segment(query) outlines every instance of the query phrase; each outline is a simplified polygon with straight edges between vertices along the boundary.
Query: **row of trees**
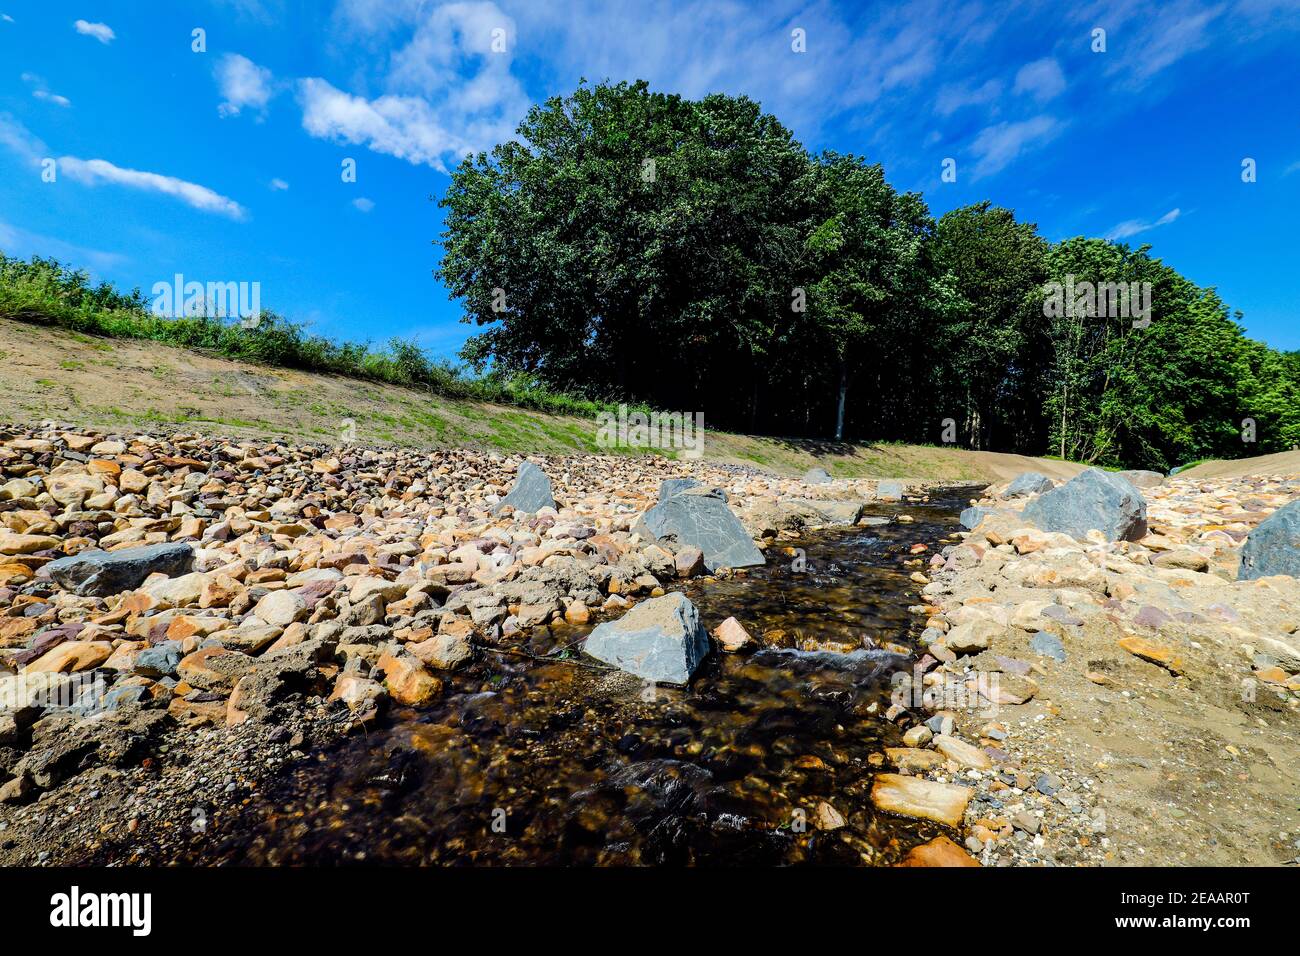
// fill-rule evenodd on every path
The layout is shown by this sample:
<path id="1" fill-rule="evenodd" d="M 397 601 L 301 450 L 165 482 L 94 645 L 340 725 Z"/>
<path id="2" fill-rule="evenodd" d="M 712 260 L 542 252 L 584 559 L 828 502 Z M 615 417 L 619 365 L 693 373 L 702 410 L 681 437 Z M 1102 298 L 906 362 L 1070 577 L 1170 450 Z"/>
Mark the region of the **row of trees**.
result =
<path id="1" fill-rule="evenodd" d="M 552 388 L 703 412 L 713 426 L 784 435 L 935 442 L 955 438 L 966 447 L 1058 455 L 1076 460 L 1163 469 L 1201 457 L 1237 457 L 1300 444 L 1300 358 L 1247 339 L 1213 289 L 1200 288 L 1142 249 L 1086 237 L 1051 244 L 1009 210 L 981 203 L 932 217 L 920 193 L 895 191 L 880 166 L 850 154 L 810 155 L 778 121 L 747 98 L 715 95 L 696 101 L 654 92 L 640 83 L 587 85 L 532 108 L 513 140 L 463 161 L 441 203 L 446 211 L 439 276 L 480 331 L 462 353 L 473 365 L 535 376 Z M 1091 299 L 1077 290 L 1110 290 Z"/>

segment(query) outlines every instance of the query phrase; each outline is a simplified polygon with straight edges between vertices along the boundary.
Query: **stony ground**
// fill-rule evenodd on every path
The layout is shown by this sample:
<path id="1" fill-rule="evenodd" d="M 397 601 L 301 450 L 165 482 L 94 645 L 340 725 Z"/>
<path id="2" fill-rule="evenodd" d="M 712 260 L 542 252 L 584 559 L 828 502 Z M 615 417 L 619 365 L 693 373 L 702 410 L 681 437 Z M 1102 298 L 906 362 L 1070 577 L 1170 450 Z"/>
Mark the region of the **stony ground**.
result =
<path id="1" fill-rule="evenodd" d="M 726 488 L 732 506 L 761 524 L 777 500 L 872 495 L 875 481 L 811 485 L 734 468 L 629 457 L 538 458 L 553 486 L 557 506 L 531 515 L 500 507 L 522 458 L 466 451 L 421 452 L 225 440 L 197 435 L 116 435 L 49 426 L 3 432 L 0 457 L 0 862 L 83 860 L 145 824 L 140 853 L 165 844 L 166 831 L 245 791 L 311 746 L 381 718 L 387 702 L 418 707 L 441 692 L 443 674 L 483 648 L 509 645 L 522 631 L 560 617 L 579 625 L 595 615 L 617 616 L 637 600 L 664 594 L 662 583 L 704 573 L 699 550 L 655 545 L 630 530 L 668 479 L 688 477 Z M 52 580 L 46 567 L 60 559 L 97 550 L 148 555 L 138 580 L 79 597 L 92 577 Z M 171 567 L 176 545 L 192 557 L 192 566 Z"/>
<path id="2" fill-rule="evenodd" d="M 341 734 L 362 732 L 392 704 L 417 707 L 441 693 L 445 672 L 550 620 L 614 617 L 681 578 L 705 573 L 694 549 L 647 541 L 633 529 L 665 479 L 688 477 L 721 487 L 759 545 L 768 550 L 801 525 L 854 519 L 857 503 L 900 490 L 867 480 L 814 484 L 721 465 L 593 456 L 534 459 L 551 478 L 557 507 L 527 514 L 499 508 L 522 458 L 452 449 L 431 453 L 176 435 L 111 434 L 47 425 L 0 431 L 0 863 L 166 862 L 168 846 L 217 823 L 281 772 Z M 1025 527 L 1018 499 L 985 502 L 1000 511 L 942 554 L 910 557 L 928 648 L 889 712 L 908 744 L 881 754 L 873 799 L 882 810 L 946 823 L 954 840 L 931 843 L 912 862 L 1008 864 L 1283 864 L 1300 857 L 1300 582 L 1288 577 L 1236 583 L 1237 551 L 1252 527 L 1295 494 L 1293 482 L 1282 478 L 1171 480 L 1147 490 L 1152 532 L 1138 543 L 1083 542 Z M 82 597 L 49 577 L 53 561 L 95 549 L 126 553 L 156 545 L 156 573 Z M 177 543 L 194 549 L 188 569 L 161 566 Z M 812 822 L 824 830 L 845 825 L 830 801 Z M 720 632 L 719 642 L 745 653 L 745 641 Z"/>
<path id="3" fill-rule="evenodd" d="M 1285 575 L 1237 582 L 1238 550 L 1253 527 L 1296 495 L 1300 481 L 1282 477 L 1171 479 L 1145 490 L 1151 533 L 1137 542 L 1083 541 L 1030 528 L 1015 513 L 1024 502 L 992 498 L 980 503 L 1005 513 L 987 518 L 958 546 L 933 559 L 923 591 L 932 656 L 923 657 L 924 681 L 937 699 L 958 702 L 947 714 L 977 747 L 956 749 L 932 777 L 969 786 L 966 847 L 985 863 L 1030 862 L 1169 865 L 1273 865 L 1300 862 L 1300 594 L 1300 581 Z"/>

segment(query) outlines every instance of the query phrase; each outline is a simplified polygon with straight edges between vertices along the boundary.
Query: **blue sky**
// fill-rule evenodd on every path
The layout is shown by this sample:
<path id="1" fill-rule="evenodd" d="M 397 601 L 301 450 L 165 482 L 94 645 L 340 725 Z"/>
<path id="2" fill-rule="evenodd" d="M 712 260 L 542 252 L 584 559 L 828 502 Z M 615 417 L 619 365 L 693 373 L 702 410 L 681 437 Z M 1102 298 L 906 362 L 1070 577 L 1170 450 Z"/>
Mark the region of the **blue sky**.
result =
<path id="1" fill-rule="evenodd" d="M 809 148 L 858 152 L 883 163 L 895 187 L 922 190 L 935 214 L 984 198 L 1012 208 L 1053 240 L 1084 233 L 1152 243 L 1154 253 L 1200 284 L 1216 286 L 1253 335 L 1281 348 L 1300 349 L 1296 215 L 1300 202 L 1300 0 L 1058 2 L 754 3 L 694 0 L 508 0 L 444 3 L 433 0 L 0 0 L 0 250 L 56 256 L 129 288 L 172 279 L 260 282 L 262 303 L 331 336 L 362 340 L 415 336 L 433 352 L 451 356 L 471 330 L 434 277 L 441 217 L 435 203 L 460 155 L 506 138 L 531 102 L 571 90 L 579 78 L 648 79 L 654 87 L 694 96 L 716 91 L 748 94 L 782 119 Z M 57 180 L 42 182 L 40 163 L 55 158 Z M 957 182 L 940 181 L 946 158 L 956 159 Z M 342 182 L 341 163 L 356 160 L 356 183 Z M 1242 161 L 1255 160 L 1256 182 L 1242 182 Z M 193 51 L 195 28 L 205 31 L 206 51 Z M 1105 31 L 1105 52 L 1093 52 L 1097 28 Z"/>

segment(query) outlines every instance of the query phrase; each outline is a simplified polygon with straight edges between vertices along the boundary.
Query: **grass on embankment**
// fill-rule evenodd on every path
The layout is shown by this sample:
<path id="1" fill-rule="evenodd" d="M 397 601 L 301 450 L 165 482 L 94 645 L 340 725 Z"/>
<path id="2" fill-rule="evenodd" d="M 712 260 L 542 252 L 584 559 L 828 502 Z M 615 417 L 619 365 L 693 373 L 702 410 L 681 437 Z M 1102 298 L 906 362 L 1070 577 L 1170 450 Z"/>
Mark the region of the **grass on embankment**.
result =
<path id="1" fill-rule="evenodd" d="M 64 329 L 0 319 L 0 418 L 10 423 L 31 423 L 47 419 L 120 431 L 177 429 L 234 436 L 337 443 L 347 431 L 360 443 L 428 448 L 461 446 L 540 454 L 611 453 L 596 444 L 596 416 L 560 415 L 480 401 L 447 397 L 411 387 L 236 361 L 202 351 L 137 340 L 107 338 Z M 791 476 L 819 464 L 839 477 L 899 477 L 984 481 L 999 477 L 980 454 L 953 449 L 902 445 L 842 444 L 748 436 L 705 430 L 705 459 L 751 465 Z"/>

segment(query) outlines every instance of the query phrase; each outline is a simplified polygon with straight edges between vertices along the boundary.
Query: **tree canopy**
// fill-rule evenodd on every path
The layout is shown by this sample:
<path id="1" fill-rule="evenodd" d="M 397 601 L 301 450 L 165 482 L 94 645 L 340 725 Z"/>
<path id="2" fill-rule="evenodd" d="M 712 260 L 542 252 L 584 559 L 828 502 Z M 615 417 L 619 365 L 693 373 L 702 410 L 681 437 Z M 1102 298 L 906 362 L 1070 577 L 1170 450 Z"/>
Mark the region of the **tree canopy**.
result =
<path id="1" fill-rule="evenodd" d="M 715 426 L 793 436 L 939 442 L 1115 465 L 1165 468 L 1203 457 L 1234 457 L 1290 448 L 1300 442 L 1300 357 L 1248 339 L 1214 289 L 1197 286 L 1142 248 L 1083 236 L 1052 244 L 1010 210 L 982 202 L 932 218 L 922 195 L 895 191 L 881 167 L 855 155 L 808 152 L 779 121 L 746 97 L 712 95 L 696 101 L 654 92 L 643 82 L 589 85 L 531 108 L 513 140 L 463 160 L 440 204 L 446 210 L 439 276 L 480 331 L 462 353 L 474 366 L 530 374 L 552 388 L 679 410 L 702 410 Z"/>

